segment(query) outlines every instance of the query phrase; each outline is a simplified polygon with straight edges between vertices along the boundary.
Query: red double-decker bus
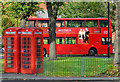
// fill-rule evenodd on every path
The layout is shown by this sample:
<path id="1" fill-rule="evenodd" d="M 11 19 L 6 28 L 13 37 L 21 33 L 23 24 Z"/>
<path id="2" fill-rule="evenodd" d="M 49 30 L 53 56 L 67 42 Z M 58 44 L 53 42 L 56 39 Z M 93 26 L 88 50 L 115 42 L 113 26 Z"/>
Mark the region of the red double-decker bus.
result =
<path id="1" fill-rule="evenodd" d="M 109 36 L 110 38 L 108 42 L 108 18 L 57 18 L 56 23 L 56 54 L 59 55 L 67 54 L 71 55 L 75 55 L 86 54 L 94 56 L 94 55 L 99 54 L 107 54 L 108 52 L 108 43 L 110 48 L 110 49 L 109 53 L 112 54 L 112 49 L 113 51 L 112 44 L 112 33 L 111 20 L 109 20 Z M 28 17 L 27 26 L 31 27 L 35 27 L 43 29 L 43 40 L 44 46 L 43 44 L 44 55 L 49 54 L 49 33 L 48 35 L 49 29 L 49 18 L 29 18 Z"/>

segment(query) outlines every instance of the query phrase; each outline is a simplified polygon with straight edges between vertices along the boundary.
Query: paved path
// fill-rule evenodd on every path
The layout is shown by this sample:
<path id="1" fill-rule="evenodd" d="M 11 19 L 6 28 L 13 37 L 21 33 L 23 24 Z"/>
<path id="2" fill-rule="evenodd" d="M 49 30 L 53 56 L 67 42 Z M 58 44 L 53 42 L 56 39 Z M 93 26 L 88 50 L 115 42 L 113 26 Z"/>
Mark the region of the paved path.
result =
<path id="1" fill-rule="evenodd" d="M 1 77 L 0 78 L 3 79 L 20 79 L 33 80 L 85 80 L 86 81 L 91 80 L 95 80 L 100 81 L 98 80 L 104 81 L 108 81 L 109 79 L 109 81 L 113 80 L 111 81 L 115 80 L 119 80 L 120 82 L 120 77 L 39 77 L 35 75 L 29 74 L 10 74 L 6 73 L 1 75 L 3 76 Z"/>

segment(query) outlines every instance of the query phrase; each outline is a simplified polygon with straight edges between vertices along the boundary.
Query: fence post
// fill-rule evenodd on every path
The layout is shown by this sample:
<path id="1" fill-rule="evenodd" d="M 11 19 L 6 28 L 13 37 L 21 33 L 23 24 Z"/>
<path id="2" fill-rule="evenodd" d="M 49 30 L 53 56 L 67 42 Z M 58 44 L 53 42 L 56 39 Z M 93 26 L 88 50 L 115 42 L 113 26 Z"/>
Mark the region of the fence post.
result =
<path id="1" fill-rule="evenodd" d="M 82 76 L 84 76 L 83 73 L 83 57 L 82 60 Z"/>

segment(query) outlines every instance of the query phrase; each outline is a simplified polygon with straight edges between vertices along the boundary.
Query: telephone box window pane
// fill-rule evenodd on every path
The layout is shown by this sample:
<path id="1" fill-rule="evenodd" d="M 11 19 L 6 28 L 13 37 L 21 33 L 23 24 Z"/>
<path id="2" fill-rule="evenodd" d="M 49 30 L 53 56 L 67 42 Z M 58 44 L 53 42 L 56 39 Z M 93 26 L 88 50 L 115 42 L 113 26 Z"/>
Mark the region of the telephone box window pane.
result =
<path id="1" fill-rule="evenodd" d="M 37 68 L 40 68 L 42 66 L 38 65 L 37 64 Z"/>
<path id="2" fill-rule="evenodd" d="M 37 49 L 37 52 L 40 52 L 40 49 Z"/>
<path id="3" fill-rule="evenodd" d="M 28 41 L 32 40 L 30 39 L 32 38 L 28 38 Z"/>
<path id="4" fill-rule="evenodd" d="M 11 40 L 11 38 L 9 37 L 5 40 Z"/>
<path id="5" fill-rule="evenodd" d="M 24 62 L 24 64 L 29 64 L 29 62 Z"/>
<path id="6" fill-rule="evenodd" d="M 37 48 L 40 48 L 39 44 L 38 46 L 37 44 Z"/>
<path id="7" fill-rule="evenodd" d="M 13 65 L 7 65 L 7 68 L 13 68 Z"/>
<path id="8" fill-rule="evenodd" d="M 23 39 L 26 40 L 26 38 Z"/>
<path id="9" fill-rule="evenodd" d="M 40 56 L 42 54 L 38 53 L 37 52 L 37 56 Z"/>
<path id="10" fill-rule="evenodd" d="M 11 40 L 10 36 L 9 38 L 8 36 L 7 40 Z"/>
<path id="11" fill-rule="evenodd" d="M 11 53 L 7 53 L 7 56 L 13 56 L 15 54 Z"/>
<path id="12" fill-rule="evenodd" d="M 7 42 L 7 44 L 13 44 L 13 42 L 9 42 L 11 41 Z"/>
<path id="13" fill-rule="evenodd" d="M 13 46 L 12 45 L 8 45 L 7 48 L 13 48 Z"/>
<path id="14" fill-rule="evenodd" d="M 29 46 L 24 46 L 24 48 L 29 48 Z"/>
<path id="15" fill-rule="evenodd" d="M 13 49 L 7 49 L 7 52 L 13 52 Z"/>
<path id="16" fill-rule="evenodd" d="M 12 37 L 8 37 L 7 40 L 14 40 L 14 38 Z"/>
<path id="17" fill-rule="evenodd" d="M 66 37 L 66 44 L 71 44 L 71 37 Z"/>
<path id="18" fill-rule="evenodd" d="M 24 50 L 24 52 L 31 52 L 28 50 Z"/>
<path id="19" fill-rule="evenodd" d="M 37 61 L 40 61 L 40 58 L 37 58 Z"/>
<path id="20" fill-rule="evenodd" d="M 24 42 L 24 44 L 29 44 L 29 42 Z"/>
<path id="21" fill-rule="evenodd" d="M 39 38 L 37 38 L 37 44 L 41 44 L 41 39 Z"/>
<path id="22" fill-rule="evenodd" d="M 29 66 L 28 65 L 24 65 L 24 68 L 29 68 Z"/>
<path id="23" fill-rule="evenodd" d="M 76 44 L 76 37 L 72 37 L 72 44 Z"/>
<path id="24" fill-rule="evenodd" d="M 24 54 L 24 56 L 29 56 L 29 54 Z"/>
<path id="25" fill-rule="evenodd" d="M 29 60 L 29 58 L 24 58 L 24 60 Z"/>
<path id="26" fill-rule="evenodd" d="M 13 64 L 13 61 L 7 61 L 7 64 Z"/>
<path id="27" fill-rule="evenodd" d="M 13 57 L 7 57 L 8 60 L 13 60 Z"/>
<path id="28" fill-rule="evenodd" d="M 37 64 L 41 64 L 41 61 L 38 61 Z"/>

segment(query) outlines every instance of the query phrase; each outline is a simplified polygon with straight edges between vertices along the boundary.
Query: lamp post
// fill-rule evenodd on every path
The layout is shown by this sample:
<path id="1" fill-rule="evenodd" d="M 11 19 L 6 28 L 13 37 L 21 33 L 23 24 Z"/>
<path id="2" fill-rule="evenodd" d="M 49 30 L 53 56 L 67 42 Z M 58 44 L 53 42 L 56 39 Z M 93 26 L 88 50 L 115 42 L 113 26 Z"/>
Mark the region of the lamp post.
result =
<path id="1" fill-rule="evenodd" d="M 109 1 L 108 4 L 108 59 L 110 57 L 109 54 Z"/>

